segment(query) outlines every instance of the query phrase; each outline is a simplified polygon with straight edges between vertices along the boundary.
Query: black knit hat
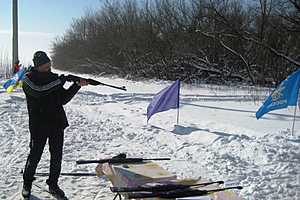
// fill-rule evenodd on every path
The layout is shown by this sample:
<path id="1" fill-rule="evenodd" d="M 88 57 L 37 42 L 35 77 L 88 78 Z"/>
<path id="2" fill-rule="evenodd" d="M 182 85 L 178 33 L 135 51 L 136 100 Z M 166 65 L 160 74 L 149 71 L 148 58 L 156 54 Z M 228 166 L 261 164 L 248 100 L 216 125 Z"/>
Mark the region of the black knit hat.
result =
<path id="1" fill-rule="evenodd" d="M 41 51 L 38 51 L 34 53 L 33 62 L 35 67 L 37 67 L 46 63 L 49 63 L 50 61 L 50 59 L 45 52 Z"/>

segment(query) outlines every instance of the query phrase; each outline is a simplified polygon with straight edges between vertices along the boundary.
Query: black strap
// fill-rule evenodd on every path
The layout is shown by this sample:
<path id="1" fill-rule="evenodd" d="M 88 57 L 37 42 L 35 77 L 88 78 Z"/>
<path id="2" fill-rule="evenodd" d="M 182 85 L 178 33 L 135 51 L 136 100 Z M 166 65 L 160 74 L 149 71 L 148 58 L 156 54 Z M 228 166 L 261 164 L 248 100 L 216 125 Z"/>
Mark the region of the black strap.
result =
<path id="1" fill-rule="evenodd" d="M 116 200 L 117 197 L 119 197 L 119 200 L 122 200 L 122 197 L 120 193 L 117 193 L 114 198 L 113 200 Z"/>

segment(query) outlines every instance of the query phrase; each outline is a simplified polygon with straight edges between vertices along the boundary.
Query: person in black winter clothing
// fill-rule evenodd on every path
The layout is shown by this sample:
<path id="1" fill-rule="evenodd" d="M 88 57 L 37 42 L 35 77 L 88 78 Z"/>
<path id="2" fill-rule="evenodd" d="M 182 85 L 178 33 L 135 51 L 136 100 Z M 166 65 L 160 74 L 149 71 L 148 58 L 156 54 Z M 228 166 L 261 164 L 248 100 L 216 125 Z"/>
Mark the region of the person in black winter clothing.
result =
<path id="1" fill-rule="evenodd" d="M 49 177 L 46 182 L 48 184 L 50 192 L 60 197 L 64 197 L 65 195 L 58 185 L 58 179 L 60 175 L 64 137 L 64 130 L 68 125 L 67 118 L 63 106 L 71 100 L 81 87 L 88 84 L 85 80 L 72 84 L 69 89 L 65 89 L 63 86 L 66 81 L 64 77 L 51 72 L 51 61 L 45 52 L 39 51 L 34 54 L 33 60 L 34 64 L 33 69 L 26 74 L 23 83 L 23 89 L 26 96 L 29 119 L 30 141 L 30 152 L 28 156 L 23 175 L 24 184 L 23 185 L 22 195 L 26 198 L 30 196 L 31 192 L 32 183 L 37 166 L 41 158 L 46 143 L 48 139 L 50 154 L 50 172 Z"/>

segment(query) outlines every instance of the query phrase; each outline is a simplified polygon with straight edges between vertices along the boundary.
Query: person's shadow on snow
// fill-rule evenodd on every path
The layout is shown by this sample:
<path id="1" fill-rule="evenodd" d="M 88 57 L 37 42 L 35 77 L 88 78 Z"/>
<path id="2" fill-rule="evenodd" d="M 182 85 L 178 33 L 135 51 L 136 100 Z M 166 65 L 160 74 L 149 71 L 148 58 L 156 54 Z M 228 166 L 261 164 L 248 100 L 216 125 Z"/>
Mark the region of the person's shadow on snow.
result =
<path id="1" fill-rule="evenodd" d="M 31 195 L 30 198 L 30 200 L 42 200 L 42 199 L 35 196 L 36 195 Z"/>
<path id="2" fill-rule="evenodd" d="M 222 132 L 216 131 L 212 131 L 208 129 L 204 129 L 195 127 L 186 127 L 179 125 L 175 125 L 173 130 L 171 132 L 175 134 L 182 135 L 186 135 L 190 134 L 195 131 L 205 131 L 219 136 L 219 138 L 224 137 L 241 137 L 245 139 L 251 139 L 248 136 L 244 135 L 233 134 Z"/>
<path id="3" fill-rule="evenodd" d="M 186 127 L 179 125 L 174 125 L 174 129 L 171 132 L 178 135 L 188 135 L 195 131 L 202 131 L 204 130 L 196 127 Z"/>

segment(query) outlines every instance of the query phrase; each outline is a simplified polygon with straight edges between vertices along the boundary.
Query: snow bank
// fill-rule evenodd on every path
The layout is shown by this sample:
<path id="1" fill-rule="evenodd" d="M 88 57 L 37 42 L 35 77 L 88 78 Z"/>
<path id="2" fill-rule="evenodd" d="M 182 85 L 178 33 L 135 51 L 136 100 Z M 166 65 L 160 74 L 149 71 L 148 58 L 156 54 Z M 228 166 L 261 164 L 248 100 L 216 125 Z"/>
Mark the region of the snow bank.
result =
<path id="1" fill-rule="evenodd" d="M 227 186 L 232 185 L 244 185 L 241 195 L 246 199 L 299 199 L 300 183 L 300 158 L 299 153 L 300 143 L 299 130 L 300 126 L 299 117 L 296 118 L 295 135 L 291 137 L 291 130 L 293 115 L 293 109 L 286 109 L 267 114 L 260 120 L 255 120 L 255 113 L 268 91 L 251 88 L 235 88 L 203 85 L 199 86 L 184 85 L 181 92 L 180 123 L 176 125 L 176 111 L 172 110 L 154 115 L 147 125 L 146 118 L 146 108 L 154 94 L 171 83 L 163 81 L 136 82 L 115 78 L 96 78 L 102 82 L 117 85 L 127 85 L 128 92 L 121 91 L 106 87 L 97 87 L 89 86 L 82 88 L 72 101 L 65 107 L 70 125 L 65 132 L 65 142 L 63 162 L 63 172 L 94 172 L 95 165 L 76 165 L 75 161 L 79 159 L 93 159 L 109 157 L 121 152 L 127 152 L 130 156 L 157 157 L 172 157 L 171 161 L 161 161 L 161 165 L 180 177 L 204 178 L 212 180 L 224 180 Z M 0 89 L 0 145 L 0 199 L 16 199 L 22 187 L 22 177 L 20 173 L 25 164 L 29 148 L 28 118 L 25 97 L 20 89 L 9 95 Z M 105 178 L 89 177 L 61 177 L 60 183 L 70 199 L 112 199 L 113 195 L 109 191 L 109 183 Z M 37 172 L 48 172 L 49 152 L 47 147 L 38 168 Z M 40 199 L 46 199 L 48 194 L 33 186 L 34 194 Z M 44 177 L 38 177 L 36 182 L 40 185 L 46 186 Z"/>

